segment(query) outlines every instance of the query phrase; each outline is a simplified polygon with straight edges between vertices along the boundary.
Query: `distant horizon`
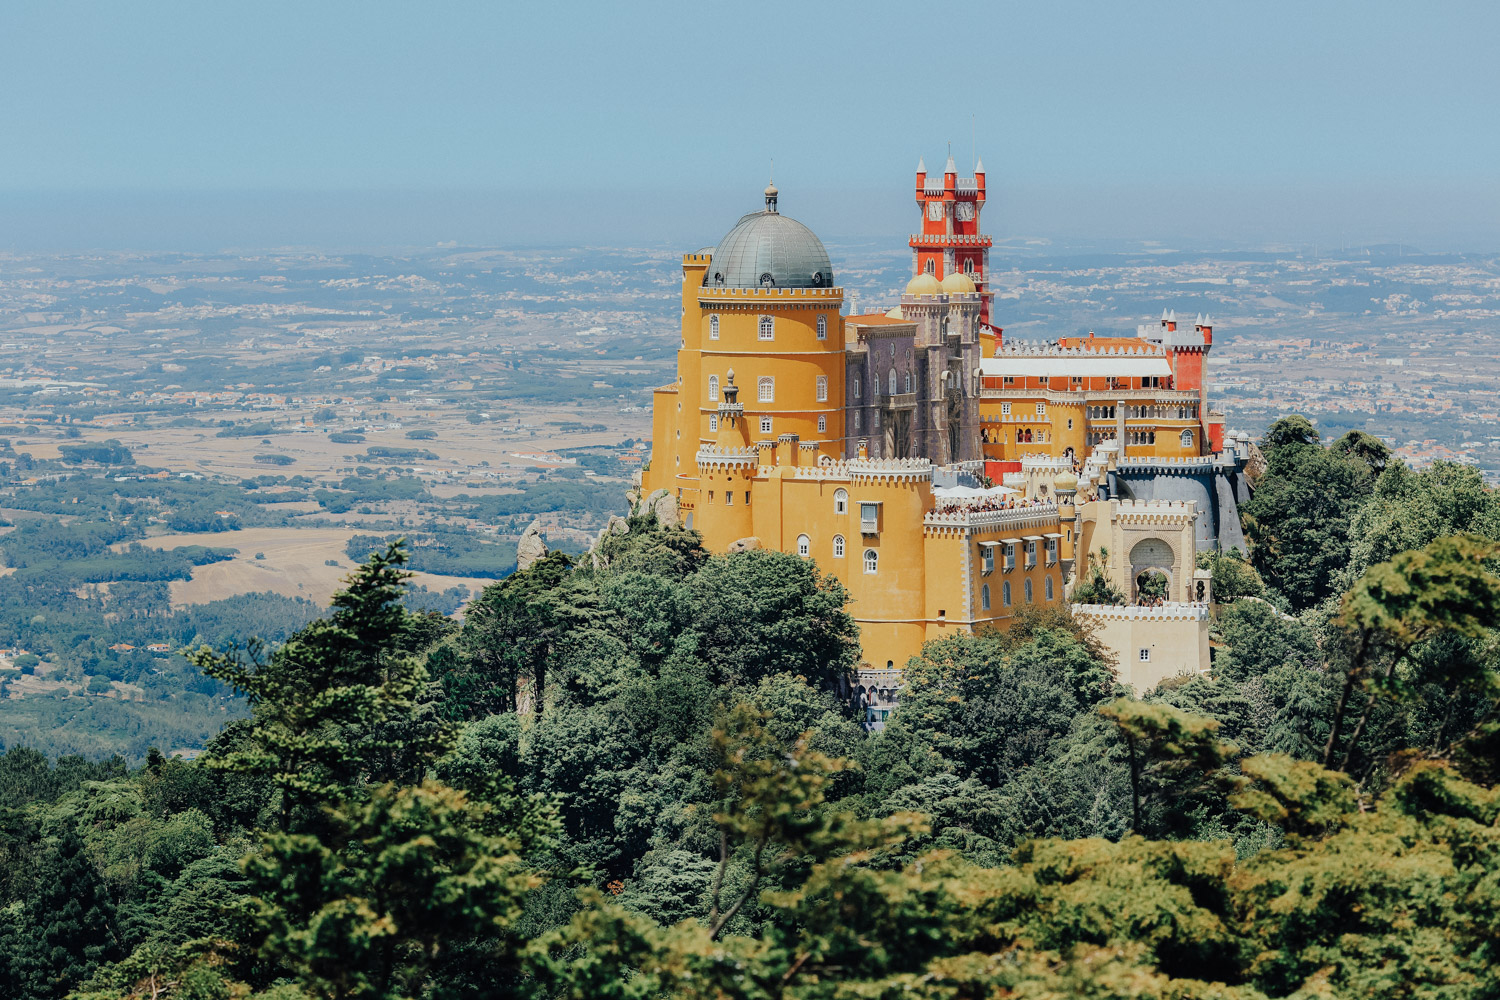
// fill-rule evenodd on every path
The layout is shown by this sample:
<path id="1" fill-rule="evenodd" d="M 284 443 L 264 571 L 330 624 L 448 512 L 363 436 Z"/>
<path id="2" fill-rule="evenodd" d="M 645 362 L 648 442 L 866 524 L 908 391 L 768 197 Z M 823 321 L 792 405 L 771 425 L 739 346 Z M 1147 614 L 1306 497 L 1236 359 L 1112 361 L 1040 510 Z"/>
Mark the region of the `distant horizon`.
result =
<path id="1" fill-rule="evenodd" d="M 381 251 L 441 246 L 661 246 L 687 251 L 711 244 L 744 212 L 756 210 L 759 192 L 693 190 L 526 192 L 398 189 L 394 190 L 94 191 L 0 192 L 0 250 L 12 253 L 111 251 L 218 252 L 288 249 L 335 252 Z M 1154 243 L 1192 252 L 1271 251 L 1275 248 L 1305 248 L 1323 257 L 1349 248 L 1405 245 L 1425 254 L 1489 254 L 1500 252 L 1500 191 L 1471 186 L 1426 193 L 1426 204 L 1399 190 L 1246 189 L 1227 191 L 1134 185 L 1103 188 L 1005 185 L 990 169 L 991 198 L 984 212 L 984 228 L 1001 253 L 1031 242 L 1028 252 L 1096 250 L 1103 244 L 1134 250 Z M 898 250 L 918 220 L 908 180 L 885 189 L 799 189 L 781 180 L 783 213 L 805 222 L 828 244 L 889 241 Z M 1431 212 L 1433 199 L 1447 204 L 1446 213 Z"/>
<path id="2" fill-rule="evenodd" d="M 1473 0 L 1418 8 L 1392 1 L 1207 5 L 1177 0 L 1130 6 L 1000 3 L 965 10 L 961 18 L 914 19 L 911 6 L 886 0 L 813 6 L 768 0 L 751 11 L 708 8 L 684 17 L 668 9 L 583 2 L 562 19 L 551 8 L 461 2 L 417 9 L 383 0 L 308 5 L 276 0 L 241 8 L 165 0 L 113 6 L 61 0 L 0 5 L 0 34 L 14 41 L 0 67 L 0 246 L 6 250 L 266 248 L 288 244 L 329 250 L 423 245 L 451 240 L 484 245 L 662 243 L 691 248 L 712 242 L 757 201 L 774 162 L 783 210 L 828 239 L 903 238 L 915 222 L 910 192 L 918 157 L 938 171 L 950 148 L 961 174 L 983 158 L 992 195 L 984 227 L 996 240 L 1137 241 L 1212 246 L 1411 244 L 1439 253 L 1500 251 L 1500 131 L 1493 129 L 1500 66 L 1488 53 L 1500 30 L 1500 5 Z"/>

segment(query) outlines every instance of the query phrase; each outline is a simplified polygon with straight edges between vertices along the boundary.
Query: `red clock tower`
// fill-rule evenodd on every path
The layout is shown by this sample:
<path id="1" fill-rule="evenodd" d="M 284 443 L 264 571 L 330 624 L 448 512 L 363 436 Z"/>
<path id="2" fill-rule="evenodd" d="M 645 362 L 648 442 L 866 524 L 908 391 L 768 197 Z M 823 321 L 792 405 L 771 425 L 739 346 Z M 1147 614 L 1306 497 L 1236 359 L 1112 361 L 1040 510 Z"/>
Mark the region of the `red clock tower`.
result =
<path id="1" fill-rule="evenodd" d="M 939 281 L 955 271 L 966 273 L 981 296 L 981 326 L 990 326 L 991 293 L 987 290 L 990 238 L 981 232 L 981 212 L 986 200 L 985 171 L 981 160 L 976 163 L 973 177 L 959 178 L 950 152 L 941 178 L 929 178 L 924 162 L 918 162 L 914 194 L 921 213 L 921 230 L 910 237 L 909 244 L 913 251 L 913 276 L 927 272 Z"/>

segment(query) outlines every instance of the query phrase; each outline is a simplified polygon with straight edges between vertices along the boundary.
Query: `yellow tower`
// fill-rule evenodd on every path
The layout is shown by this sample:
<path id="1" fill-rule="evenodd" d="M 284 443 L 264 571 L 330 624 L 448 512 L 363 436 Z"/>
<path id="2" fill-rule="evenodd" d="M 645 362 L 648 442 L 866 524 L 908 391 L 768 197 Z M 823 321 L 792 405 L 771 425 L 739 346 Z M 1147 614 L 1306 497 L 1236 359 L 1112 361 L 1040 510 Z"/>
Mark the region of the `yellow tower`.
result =
<path id="1" fill-rule="evenodd" d="M 743 216 L 716 246 L 683 257 L 682 328 L 676 382 L 657 390 L 654 404 L 652 465 L 642 478 L 646 492 L 663 488 L 676 496 L 685 516 L 691 516 L 709 500 L 699 472 L 698 453 L 719 443 L 720 405 L 731 368 L 737 373 L 741 414 L 736 421 L 749 446 L 760 450 L 763 463 L 775 465 L 777 440 L 795 434 L 809 461 L 841 459 L 845 400 L 842 289 L 835 286 L 830 258 L 820 240 L 804 225 L 779 213 L 777 189 L 766 187 L 764 210 Z M 721 487 L 715 487 L 715 504 L 726 503 Z"/>

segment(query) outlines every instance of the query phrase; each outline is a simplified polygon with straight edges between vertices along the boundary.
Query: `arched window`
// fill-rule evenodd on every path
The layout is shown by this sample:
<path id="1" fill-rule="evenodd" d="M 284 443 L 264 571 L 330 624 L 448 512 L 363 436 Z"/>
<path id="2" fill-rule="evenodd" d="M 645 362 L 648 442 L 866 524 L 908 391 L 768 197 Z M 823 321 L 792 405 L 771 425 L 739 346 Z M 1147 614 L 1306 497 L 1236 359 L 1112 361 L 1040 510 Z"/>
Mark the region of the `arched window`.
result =
<path id="1" fill-rule="evenodd" d="M 822 340 L 827 340 L 827 320 L 825 316 L 820 315 L 817 319 L 817 323 L 816 327 L 817 333 L 817 339 Z"/>
<path id="2" fill-rule="evenodd" d="M 909 371 L 904 374 L 904 392 L 909 393 L 912 391 L 912 377 Z"/>
<path id="3" fill-rule="evenodd" d="M 817 425 L 819 433 L 827 433 L 827 419 L 826 415 L 820 415 L 818 419 L 818 423 Z"/>
<path id="4" fill-rule="evenodd" d="M 981 608 L 988 611 L 991 607 L 991 595 L 990 588 L 987 584 L 982 586 L 981 591 Z"/>
<path id="5" fill-rule="evenodd" d="M 853 380 L 852 391 L 852 396 L 856 399 L 860 399 L 862 390 L 861 380 L 857 377 Z"/>
<path id="6" fill-rule="evenodd" d="M 845 538 L 841 535 L 834 535 L 832 549 L 834 558 L 843 558 L 845 555 Z"/>
<path id="7" fill-rule="evenodd" d="M 1023 585 L 1025 602 L 1029 604 L 1033 602 L 1033 584 L 1031 579 L 1025 580 Z"/>
<path id="8" fill-rule="evenodd" d="M 865 574 L 876 574 L 878 570 L 878 552 L 873 549 L 866 549 L 863 556 L 864 570 Z"/>
<path id="9" fill-rule="evenodd" d="M 826 402 L 828 398 L 828 378 L 824 375 L 820 375 L 816 377 L 816 399 L 820 402 Z"/>
<path id="10" fill-rule="evenodd" d="M 774 319 L 770 316 L 763 316 L 759 318 L 758 329 L 758 339 L 762 341 L 771 341 L 774 337 Z"/>
<path id="11" fill-rule="evenodd" d="M 935 261 L 929 258 L 926 262 L 924 270 L 928 274 L 935 274 Z"/>
<path id="12" fill-rule="evenodd" d="M 846 514 L 848 510 L 848 492 L 841 488 L 836 490 L 834 495 L 835 511 L 836 514 Z"/>
<path id="13" fill-rule="evenodd" d="M 1184 429 L 1180 436 L 1180 443 L 1183 448 L 1192 448 L 1194 444 L 1194 437 L 1192 429 Z"/>
<path id="14" fill-rule="evenodd" d="M 1048 576 L 1045 580 L 1045 591 L 1046 599 L 1049 603 L 1054 600 L 1054 582 L 1052 577 Z"/>
<path id="15" fill-rule="evenodd" d="M 797 539 L 797 554 L 802 557 L 807 558 L 810 554 L 810 549 L 811 545 L 809 536 L 805 534 L 800 534 Z"/>
<path id="16" fill-rule="evenodd" d="M 720 321 L 718 315 L 711 315 L 709 322 L 709 339 L 714 341 L 719 340 L 720 334 Z"/>
<path id="17" fill-rule="evenodd" d="M 894 396 L 897 392 L 897 374 L 895 370 L 891 368 L 888 378 L 888 394 Z"/>
<path id="18" fill-rule="evenodd" d="M 708 397 L 710 401 L 717 401 L 719 398 L 719 377 L 716 375 L 710 375 L 708 381 Z"/>
<path id="19" fill-rule="evenodd" d="M 1012 603 L 1012 597 L 1011 584 L 1005 581 L 1002 585 L 1002 606 L 1009 607 Z"/>
<path id="20" fill-rule="evenodd" d="M 775 395 L 774 378 L 769 376 L 760 376 L 757 382 L 757 397 L 760 402 L 774 402 Z"/>
<path id="21" fill-rule="evenodd" d="M 709 416 L 709 430 L 712 432 L 717 432 L 718 428 L 718 417 L 715 413 Z"/>

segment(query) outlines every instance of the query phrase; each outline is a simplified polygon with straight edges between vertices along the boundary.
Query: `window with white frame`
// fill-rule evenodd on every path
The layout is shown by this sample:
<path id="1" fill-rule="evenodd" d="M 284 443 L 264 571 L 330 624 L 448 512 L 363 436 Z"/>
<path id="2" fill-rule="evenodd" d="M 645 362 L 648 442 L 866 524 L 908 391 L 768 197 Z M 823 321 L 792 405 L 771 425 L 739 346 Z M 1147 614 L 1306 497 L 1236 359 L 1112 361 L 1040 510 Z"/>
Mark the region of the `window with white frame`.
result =
<path id="1" fill-rule="evenodd" d="M 1141 648 L 1139 651 L 1139 660 L 1142 662 L 1150 662 L 1150 652 L 1149 648 Z"/>
<path id="2" fill-rule="evenodd" d="M 1046 561 L 1048 565 L 1055 564 L 1058 560 L 1058 539 L 1050 538 L 1045 542 Z"/>
<path id="3" fill-rule="evenodd" d="M 774 402 L 775 398 L 775 381 L 773 377 L 769 376 L 760 376 L 757 382 L 757 397 L 760 402 Z"/>
<path id="4" fill-rule="evenodd" d="M 709 430 L 712 432 L 717 432 L 718 428 L 718 416 L 715 414 L 709 416 Z"/>
<path id="5" fill-rule="evenodd" d="M 1002 415 L 1011 415 L 1011 404 L 1008 402 L 1002 402 L 1001 407 L 1001 411 Z"/>
<path id="6" fill-rule="evenodd" d="M 1016 558 L 1016 551 L 1014 543 L 1007 543 L 1006 547 L 1004 567 L 1005 571 L 1010 571 L 1015 568 Z"/>
<path id="7" fill-rule="evenodd" d="M 834 492 L 835 513 L 842 516 L 848 512 L 848 492 L 841 488 Z"/>
<path id="8" fill-rule="evenodd" d="M 863 558 L 864 572 L 867 574 L 876 574 L 878 570 L 878 552 L 873 549 L 866 549 Z"/>
<path id="9" fill-rule="evenodd" d="M 981 606 L 982 610 L 989 610 L 991 607 L 991 594 L 989 584 L 984 584 L 981 589 Z"/>
<path id="10" fill-rule="evenodd" d="M 1046 405 L 1043 401 L 1036 403 L 1036 415 L 1046 415 Z"/>
<path id="11" fill-rule="evenodd" d="M 1028 569 L 1036 566 L 1036 546 L 1035 541 L 1027 541 L 1025 544 L 1025 564 Z"/>
<path id="12" fill-rule="evenodd" d="M 819 415 L 817 425 L 819 433 L 827 433 L 827 415 Z"/>
<path id="13" fill-rule="evenodd" d="M 888 394 L 894 396 L 897 392 L 897 374 L 895 370 L 891 369 L 888 376 Z"/>
<path id="14" fill-rule="evenodd" d="M 717 401 L 719 398 L 719 377 L 716 375 L 710 375 L 708 381 L 708 397 L 710 401 Z"/>
<path id="15" fill-rule="evenodd" d="M 817 339 L 822 340 L 827 340 L 827 320 L 826 316 L 819 315 L 817 319 L 816 330 L 817 328 Z"/>
<path id="16" fill-rule="evenodd" d="M 774 318 L 766 315 L 759 318 L 758 327 L 758 339 L 762 341 L 770 341 L 774 339 Z"/>
<path id="17" fill-rule="evenodd" d="M 805 558 L 810 556 L 810 549 L 811 545 L 809 536 L 805 534 L 800 534 L 797 539 L 797 554 Z"/>
<path id="18" fill-rule="evenodd" d="M 1032 580 L 1026 579 L 1023 585 L 1025 603 L 1029 604 L 1033 602 L 1034 591 Z"/>
<path id="19" fill-rule="evenodd" d="M 828 378 L 824 375 L 820 375 L 816 377 L 815 389 L 816 387 L 816 399 L 820 402 L 826 402 L 828 398 Z"/>
<path id="20" fill-rule="evenodd" d="M 718 315 L 711 315 L 709 321 L 709 339 L 715 341 L 720 340 L 720 320 Z"/>
<path id="21" fill-rule="evenodd" d="M 833 539 L 832 549 L 834 558 L 843 558 L 845 554 L 845 538 L 841 535 L 835 535 Z"/>
<path id="22" fill-rule="evenodd" d="M 861 399 L 862 387 L 861 380 L 857 377 L 853 379 L 852 390 L 852 397 L 856 399 Z"/>
<path id="23" fill-rule="evenodd" d="M 1194 437 L 1192 429 L 1184 429 L 1180 436 L 1180 443 L 1182 447 L 1187 448 L 1193 447 L 1194 443 Z"/>
<path id="24" fill-rule="evenodd" d="M 988 574 L 994 571 L 994 546 L 990 545 L 986 545 L 982 547 L 982 557 L 983 573 Z"/>
<path id="25" fill-rule="evenodd" d="M 904 374 L 904 392 L 908 393 L 912 392 L 912 376 L 909 371 Z"/>
<path id="26" fill-rule="evenodd" d="M 769 416 L 762 416 L 760 419 L 760 432 L 764 434 L 768 434 L 772 433 L 772 418 Z"/>
<path id="27" fill-rule="evenodd" d="M 862 411 L 856 410 L 853 414 L 853 430 L 858 433 L 862 427 Z"/>

